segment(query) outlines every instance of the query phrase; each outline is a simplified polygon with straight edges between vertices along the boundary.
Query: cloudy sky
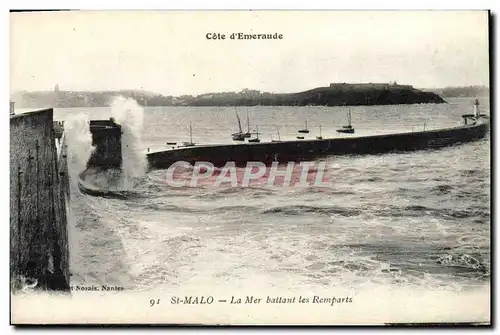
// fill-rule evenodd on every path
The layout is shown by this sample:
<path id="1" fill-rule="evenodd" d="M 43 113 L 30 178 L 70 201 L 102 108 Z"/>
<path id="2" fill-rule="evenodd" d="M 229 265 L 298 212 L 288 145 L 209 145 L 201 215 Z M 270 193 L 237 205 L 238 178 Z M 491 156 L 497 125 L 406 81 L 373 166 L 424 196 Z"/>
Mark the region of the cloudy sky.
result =
<path id="1" fill-rule="evenodd" d="M 466 85 L 488 85 L 488 19 L 486 11 L 409 11 L 358 11 L 354 12 L 332 11 L 265 11 L 261 12 L 237 11 L 217 12 L 213 11 L 183 12 L 159 11 L 122 12 L 10 13 L 10 46 L 11 92 L 19 90 L 52 90 L 57 83 L 61 90 L 145 89 L 166 95 L 197 94 L 211 92 L 240 90 L 246 88 L 275 92 L 295 92 L 335 82 L 397 82 L 423 88 Z M 283 40 L 232 40 L 227 38 L 232 33 L 278 33 L 283 35 Z M 207 40 L 206 33 L 226 34 L 226 40 Z"/>

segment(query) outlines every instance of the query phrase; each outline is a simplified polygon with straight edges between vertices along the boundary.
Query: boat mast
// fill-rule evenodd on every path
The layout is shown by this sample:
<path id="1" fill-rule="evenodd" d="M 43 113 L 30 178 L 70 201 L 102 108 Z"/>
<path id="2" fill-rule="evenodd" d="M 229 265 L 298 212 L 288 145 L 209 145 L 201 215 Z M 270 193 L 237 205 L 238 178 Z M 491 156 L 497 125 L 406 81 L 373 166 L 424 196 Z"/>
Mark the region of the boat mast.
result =
<path id="1" fill-rule="evenodd" d="M 249 116 L 248 107 L 247 109 L 247 133 L 250 133 L 250 129 Z"/>
<path id="2" fill-rule="evenodd" d="M 322 131 L 321 124 L 319 125 L 320 137 L 322 136 Z"/>
<path id="3" fill-rule="evenodd" d="M 237 119 L 239 128 L 239 132 L 241 135 L 242 131 L 241 121 L 237 112 L 237 109 L 235 105 L 235 112 Z"/>
<path id="4" fill-rule="evenodd" d="M 280 141 L 280 136 L 279 129 L 277 129 L 278 140 Z"/>
<path id="5" fill-rule="evenodd" d="M 190 121 L 190 143 L 192 144 L 193 143 L 192 136 L 192 124 Z"/>
<path id="6" fill-rule="evenodd" d="M 348 113 L 348 126 L 351 126 L 351 109 L 349 106 Z"/>
<path id="7" fill-rule="evenodd" d="M 238 114 L 237 115 L 238 124 L 239 128 L 239 132 L 242 133 L 242 128 L 241 121 Z"/>

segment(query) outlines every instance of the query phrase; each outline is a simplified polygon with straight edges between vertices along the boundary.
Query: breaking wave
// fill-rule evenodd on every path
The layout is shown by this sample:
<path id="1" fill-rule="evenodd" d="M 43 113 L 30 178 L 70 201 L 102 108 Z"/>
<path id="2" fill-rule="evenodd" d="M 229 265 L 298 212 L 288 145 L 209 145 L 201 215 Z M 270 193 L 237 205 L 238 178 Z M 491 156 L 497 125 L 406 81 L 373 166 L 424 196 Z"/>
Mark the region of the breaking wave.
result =
<path id="1" fill-rule="evenodd" d="M 143 182 L 147 169 L 147 161 L 142 142 L 143 114 L 143 108 L 139 106 L 135 100 L 121 97 L 115 97 L 110 104 L 112 116 L 115 122 L 121 126 L 122 132 L 121 140 L 122 144 L 122 169 L 102 169 L 86 167 L 87 162 L 94 149 L 92 145 L 92 138 L 87 120 L 82 117 L 70 122 L 72 126 L 68 129 L 71 139 L 72 150 L 75 160 L 79 163 L 71 170 L 79 174 L 74 176 L 74 180 L 78 180 L 79 189 L 83 192 L 95 196 L 121 198 L 139 195 L 133 189 Z"/>

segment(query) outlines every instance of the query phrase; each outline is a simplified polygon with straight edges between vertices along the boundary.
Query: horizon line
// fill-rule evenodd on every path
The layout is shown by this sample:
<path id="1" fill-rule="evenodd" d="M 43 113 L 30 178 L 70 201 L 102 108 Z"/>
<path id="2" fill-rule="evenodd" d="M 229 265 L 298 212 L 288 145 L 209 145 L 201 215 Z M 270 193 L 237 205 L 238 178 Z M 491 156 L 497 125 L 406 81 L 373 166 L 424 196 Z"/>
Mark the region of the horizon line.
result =
<path id="1" fill-rule="evenodd" d="M 187 95 L 195 96 L 218 93 L 233 93 L 242 92 L 243 90 L 256 91 L 261 93 L 280 94 L 288 94 L 299 93 L 318 88 L 329 88 L 331 84 L 344 84 L 348 85 L 371 84 L 385 84 L 397 86 L 411 86 L 415 89 L 422 90 L 431 90 L 451 88 L 483 87 L 489 89 L 491 85 L 478 84 L 432 87 L 417 87 L 410 84 L 401 84 L 399 83 L 395 84 L 391 83 L 375 82 L 339 82 L 335 83 L 331 83 L 326 86 L 318 86 L 300 91 L 292 92 L 281 92 L 265 91 L 253 88 L 246 88 L 229 91 L 213 91 L 194 94 L 195 93 L 171 94 L 161 93 L 157 91 L 149 90 L 141 88 L 121 88 L 102 90 L 91 90 L 89 89 L 85 90 L 63 89 L 59 88 L 58 92 L 77 92 L 100 93 L 104 93 L 118 91 L 131 91 L 152 93 L 164 96 L 173 96 L 171 97 Z M 49 93 L 55 92 L 54 88 L 50 89 L 40 90 L 16 90 L 10 93 L 10 95 L 23 92 L 30 93 L 44 92 Z"/>

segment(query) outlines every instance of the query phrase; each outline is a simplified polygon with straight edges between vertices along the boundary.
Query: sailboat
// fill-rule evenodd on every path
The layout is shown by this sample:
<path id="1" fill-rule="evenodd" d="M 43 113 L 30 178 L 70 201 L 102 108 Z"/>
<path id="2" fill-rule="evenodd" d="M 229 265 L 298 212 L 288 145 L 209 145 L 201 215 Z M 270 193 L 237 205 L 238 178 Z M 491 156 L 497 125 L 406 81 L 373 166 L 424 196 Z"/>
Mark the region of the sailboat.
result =
<path id="1" fill-rule="evenodd" d="M 281 142 L 280 138 L 280 134 L 278 128 L 277 131 L 278 140 L 275 140 L 271 139 L 271 142 Z"/>
<path id="2" fill-rule="evenodd" d="M 189 125 L 190 133 L 190 142 L 181 142 L 184 144 L 182 145 L 188 147 L 191 146 L 195 146 L 195 143 L 193 143 L 192 136 L 192 124 L 190 121 L 190 127 Z"/>
<path id="3" fill-rule="evenodd" d="M 320 135 L 316 137 L 316 139 L 321 140 L 323 139 L 321 129 L 321 125 L 320 123 L 319 128 Z"/>
<path id="4" fill-rule="evenodd" d="M 354 133 L 355 130 L 354 129 L 352 126 L 351 121 L 351 109 L 349 108 L 347 116 L 348 121 L 348 125 L 346 126 L 342 126 L 342 128 L 338 129 L 337 128 L 337 132 L 342 133 Z"/>
<path id="5" fill-rule="evenodd" d="M 238 122 L 239 132 L 235 133 L 232 134 L 232 139 L 236 141 L 244 141 L 245 137 L 246 137 L 243 133 L 241 123 L 241 121 L 235 107 L 235 111 Z"/>
<path id="6" fill-rule="evenodd" d="M 242 135 L 246 138 L 250 138 L 251 137 L 250 126 L 249 116 L 248 109 L 247 110 L 247 132 L 244 134 Z"/>
<path id="7" fill-rule="evenodd" d="M 252 143 L 256 143 L 260 142 L 259 135 L 258 137 L 259 133 L 258 130 L 258 126 L 256 126 L 256 133 L 257 137 L 252 139 L 249 139 L 248 142 Z"/>
<path id="8" fill-rule="evenodd" d="M 307 118 L 305 121 L 305 128 L 303 129 L 298 130 L 298 133 L 309 133 L 309 131 L 307 127 Z"/>

